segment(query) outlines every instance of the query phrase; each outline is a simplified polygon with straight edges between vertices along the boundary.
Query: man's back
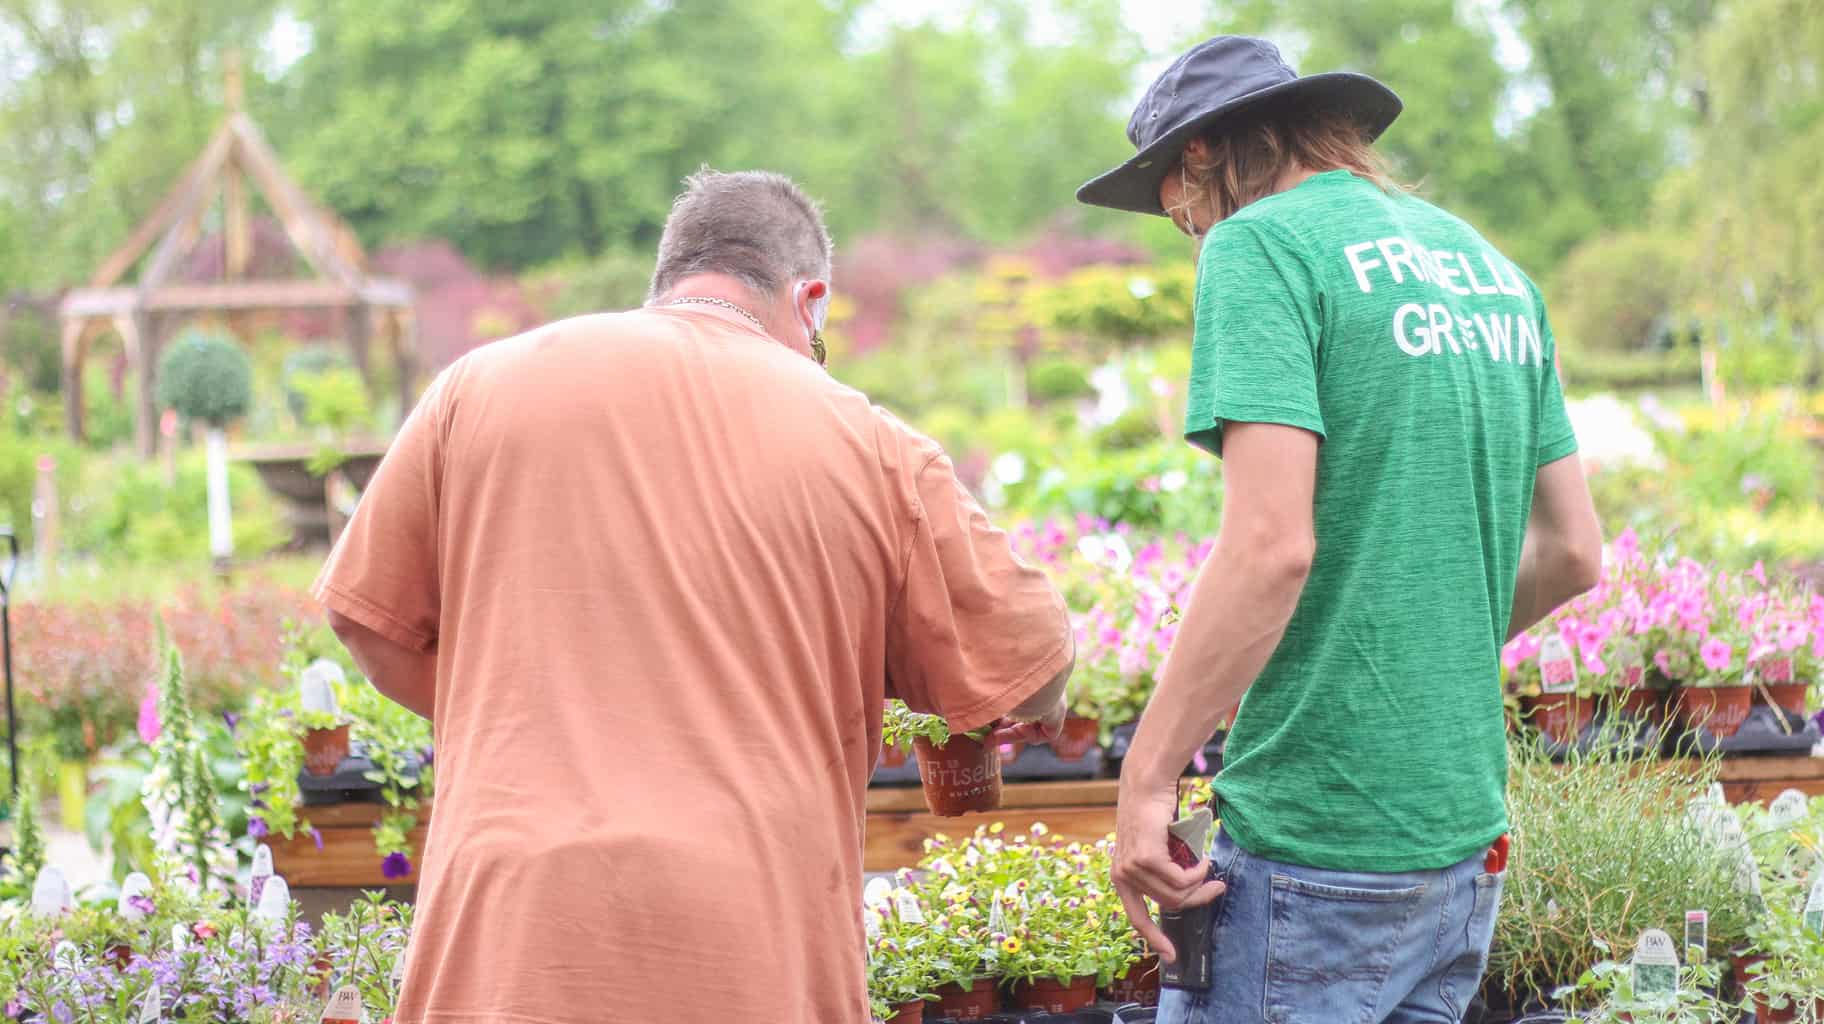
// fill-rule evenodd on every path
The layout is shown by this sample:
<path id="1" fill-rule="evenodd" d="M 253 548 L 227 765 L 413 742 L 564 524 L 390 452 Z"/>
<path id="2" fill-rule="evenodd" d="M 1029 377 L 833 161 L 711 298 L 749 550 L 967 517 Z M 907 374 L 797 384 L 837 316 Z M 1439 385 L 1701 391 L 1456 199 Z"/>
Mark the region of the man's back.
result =
<path id="1" fill-rule="evenodd" d="M 1480 851 L 1504 831 L 1505 744 L 1498 670 L 1537 467 L 1575 450 L 1552 366 L 1553 345 L 1540 296 L 1529 280 L 1467 225 L 1417 198 L 1389 193 L 1349 172 L 1333 171 L 1250 205 L 1216 227 L 1206 243 L 1199 285 L 1200 336 L 1216 339 L 1194 372 L 1217 383 L 1192 386 L 1192 439 L 1219 448 L 1220 432 L 1197 428 L 1223 420 L 1280 422 L 1321 435 L 1313 525 L 1318 549 L 1301 601 L 1274 656 L 1247 694 L 1230 737 L 1223 780 L 1224 826 L 1252 853 L 1314 867 L 1385 872 L 1443 867 Z"/>
<path id="2" fill-rule="evenodd" d="M 470 354 L 428 393 L 363 502 L 431 504 L 435 528 L 416 548 L 434 566 L 432 590 L 391 589 L 383 566 L 414 564 L 414 541 L 375 518 L 340 548 L 323 589 L 346 604 L 386 604 L 401 642 L 437 642 L 438 796 L 401 1019 L 596 1020 L 649 1011 L 673 1020 L 709 1020 L 726 1011 L 777 1021 L 863 1020 L 859 887 L 864 790 L 876 756 L 886 679 L 909 700 L 979 727 L 1047 656 L 1014 640 L 985 650 L 933 578 L 969 576 L 920 538 L 992 543 L 986 524 L 940 525 L 968 508 L 936 448 L 726 310 L 679 307 L 569 320 Z M 982 596 L 1030 616 L 995 625 L 1062 637 L 1061 612 L 1041 575 L 1018 566 L 977 580 Z M 981 655 L 972 679 L 930 660 L 944 648 Z"/>

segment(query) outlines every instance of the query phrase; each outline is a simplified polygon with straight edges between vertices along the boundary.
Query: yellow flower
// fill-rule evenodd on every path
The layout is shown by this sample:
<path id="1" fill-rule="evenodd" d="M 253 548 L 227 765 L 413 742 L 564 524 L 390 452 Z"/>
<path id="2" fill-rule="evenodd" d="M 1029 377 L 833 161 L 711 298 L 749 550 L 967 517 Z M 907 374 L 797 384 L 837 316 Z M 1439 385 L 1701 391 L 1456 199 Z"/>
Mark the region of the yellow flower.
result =
<path id="1" fill-rule="evenodd" d="M 1019 952 L 1021 948 L 1020 940 L 1016 937 L 1008 936 L 1002 942 L 1000 947 L 1002 951 L 1008 954 L 1015 954 Z"/>
<path id="2" fill-rule="evenodd" d="M 988 830 L 991 835 L 1000 835 L 1005 829 L 1004 823 L 997 821 L 989 826 Z"/>

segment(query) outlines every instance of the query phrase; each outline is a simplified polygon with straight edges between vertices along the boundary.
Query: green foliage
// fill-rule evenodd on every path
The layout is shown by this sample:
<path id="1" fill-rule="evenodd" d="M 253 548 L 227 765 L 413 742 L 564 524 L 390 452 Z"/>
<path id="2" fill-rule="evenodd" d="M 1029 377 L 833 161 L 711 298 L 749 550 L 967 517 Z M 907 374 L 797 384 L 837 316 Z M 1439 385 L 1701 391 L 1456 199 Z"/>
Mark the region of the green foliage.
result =
<path id="1" fill-rule="evenodd" d="M 1716 964 L 1707 963 L 1680 965 L 1676 989 L 1670 995 L 1638 994 L 1634 989 L 1631 963 L 1603 960 L 1584 972 L 1574 984 L 1559 988 L 1554 994 L 1568 1007 L 1591 1005 L 1595 1008 L 1573 1015 L 1572 1024 L 1709 1024 L 1729 1018 L 1728 1005 L 1716 994 L 1722 973 Z M 1603 954 L 1609 953 L 1609 945 L 1598 940 L 1592 946 Z"/>
<path id="2" fill-rule="evenodd" d="M 252 402 L 252 366 L 244 351 L 231 339 L 193 331 L 177 339 L 159 359 L 157 397 L 160 405 L 174 410 L 187 419 L 220 427 L 244 415 Z"/>
<path id="3" fill-rule="evenodd" d="M 913 740 L 922 738 L 939 747 L 946 745 L 951 735 L 944 720 L 936 715 L 912 712 L 903 701 L 892 699 L 887 701 L 884 712 L 882 740 L 884 745 L 890 748 L 910 748 Z"/>
<path id="4" fill-rule="evenodd" d="M 1782 420 L 1774 417 L 1752 417 L 1683 433 L 1661 432 L 1655 440 L 1666 455 L 1681 500 L 1693 501 L 1713 509 L 1728 508 L 1750 501 L 1763 509 L 1796 510 L 1816 506 L 1820 493 L 1820 472 L 1824 470 L 1824 461 L 1808 441 L 1787 431 Z"/>
<path id="5" fill-rule="evenodd" d="M 168 859 L 177 870 L 188 871 L 201 889 L 224 888 L 233 883 L 236 859 L 228 840 L 215 787 L 192 710 L 181 652 L 169 639 L 161 622 L 159 629 L 160 672 L 158 702 L 160 733 L 153 745 L 152 767 L 142 782 L 143 799 L 149 817 L 155 857 Z"/>
<path id="6" fill-rule="evenodd" d="M 1711 948 L 1729 949 L 1746 939 L 1752 908 L 1750 895 L 1739 886 L 1741 855 L 1691 824 L 1685 808 L 1705 796 L 1721 769 L 1717 761 L 1635 761 L 1620 753 L 1603 751 L 1555 765 L 1536 748 L 1520 746 L 1513 753 L 1507 800 L 1514 848 L 1489 959 L 1489 978 L 1517 995 L 1549 992 L 1564 979 L 1576 979 L 1595 968 L 1606 948 L 1630 948 L 1643 929 L 1658 928 L 1677 934 L 1688 908 L 1707 909 Z"/>
<path id="7" fill-rule="evenodd" d="M 607 251 L 592 259 L 567 261 L 547 266 L 526 276 L 525 284 L 544 312 L 553 319 L 636 308 L 644 304 L 653 269 L 654 259 L 650 253 L 618 248 Z"/>
<path id="8" fill-rule="evenodd" d="M 1559 349 L 1560 368 L 1564 387 L 1570 392 L 1582 394 L 1611 391 L 1624 392 L 1660 389 L 1697 388 L 1701 381 L 1701 360 L 1696 348 L 1630 352 L 1588 352 L 1568 345 Z"/>
<path id="9" fill-rule="evenodd" d="M 1119 345 L 1189 335 L 1196 276 L 1195 266 L 1188 261 L 1152 267 L 1092 266 L 1074 272 L 1055 284 L 1038 287 L 1027 301 L 1035 321 L 1058 330 L 1077 333 Z"/>
<path id="10" fill-rule="evenodd" d="M 1047 459 L 1043 469 L 1029 473 L 1030 486 L 1008 489 L 1006 507 L 1009 512 L 1027 518 L 1080 515 L 1130 526 L 1143 532 L 1186 533 L 1195 537 L 1213 536 L 1220 522 L 1221 492 L 1220 464 L 1216 459 L 1181 442 L 1159 441 L 1153 428 L 1154 443 L 1127 451 L 1106 451 L 1095 448 L 1071 451 Z"/>
<path id="11" fill-rule="evenodd" d="M 46 862 L 46 851 L 43 831 L 39 819 L 41 797 L 34 773 L 26 772 L 21 774 L 13 818 L 14 837 L 11 850 L 6 855 L 3 872 L 0 876 L 0 888 L 11 892 L 29 894 L 34 880 Z"/>
<path id="12" fill-rule="evenodd" d="M 114 564 L 161 565 L 208 560 L 206 465 L 201 452 L 188 452 L 178 457 L 175 484 L 167 484 L 162 467 L 131 457 L 90 461 L 79 498 L 71 500 L 73 513 L 66 524 L 65 542 L 75 549 Z M 230 482 L 235 550 L 251 558 L 281 547 L 290 537 L 276 499 L 268 493 L 251 467 L 230 465 Z"/>
<path id="13" fill-rule="evenodd" d="M 84 453 L 79 447 L 61 437 L 18 434 L 0 426 L 0 526 L 9 526 L 18 538 L 23 549 L 30 549 L 34 543 L 36 525 L 32 512 L 36 491 L 39 460 L 48 457 L 54 462 L 59 494 L 66 498 L 75 490 L 81 477 Z"/>
<path id="14" fill-rule="evenodd" d="M 1628 231 L 1589 240 L 1572 252 L 1559 269 L 1552 297 L 1552 317 L 1561 353 L 1574 349 L 1581 353 L 1617 353 L 1661 348 L 1689 290 L 1684 278 L 1688 267 L 1688 240 L 1645 231 Z"/>
<path id="15" fill-rule="evenodd" d="M 1032 403 L 1039 404 L 1071 400 L 1093 394 L 1093 388 L 1085 371 L 1076 362 L 1066 359 L 1049 359 L 1032 364 L 1027 370 L 1027 394 Z"/>
<path id="16" fill-rule="evenodd" d="M 291 417 L 300 423 L 307 423 L 307 395 L 298 385 L 300 378 L 312 378 L 327 371 L 353 368 L 348 358 L 336 349 L 325 345 L 311 345 L 293 349 L 284 355 L 278 370 L 278 383 Z"/>

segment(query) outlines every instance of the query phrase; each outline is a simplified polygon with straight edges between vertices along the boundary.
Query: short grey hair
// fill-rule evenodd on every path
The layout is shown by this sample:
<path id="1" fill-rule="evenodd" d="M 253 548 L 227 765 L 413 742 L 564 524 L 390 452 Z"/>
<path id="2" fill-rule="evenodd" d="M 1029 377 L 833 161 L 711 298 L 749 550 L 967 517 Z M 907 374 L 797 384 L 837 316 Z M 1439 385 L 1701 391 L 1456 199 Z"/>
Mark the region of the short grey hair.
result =
<path id="1" fill-rule="evenodd" d="M 719 273 L 735 277 L 759 295 L 773 299 L 792 279 L 830 279 L 833 246 L 818 205 L 787 177 L 768 171 L 718 172 L 706 167 L 685 179 L 685 190 L 677 198 L 664 228 L 648 301 L 667 295 L 679 280 L 700 273 Z"/>

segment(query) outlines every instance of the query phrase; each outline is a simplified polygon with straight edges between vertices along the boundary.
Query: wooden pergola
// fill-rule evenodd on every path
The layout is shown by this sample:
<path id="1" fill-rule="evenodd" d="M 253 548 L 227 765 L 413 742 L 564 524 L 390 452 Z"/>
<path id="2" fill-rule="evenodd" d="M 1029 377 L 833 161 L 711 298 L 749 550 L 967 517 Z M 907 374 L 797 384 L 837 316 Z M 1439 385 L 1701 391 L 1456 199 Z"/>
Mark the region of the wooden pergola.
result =
<path id="1" fill-rule="evenodd" d="M 238 72 L 229 70 L 227 117 L 205 148 L 144 222 L 103 262 L 86 286 L 69 291 L 59 307 L 67 426 L 73 437 L 83 437 L 83 366 L 93 340 L 110 327 L 117 332 L 137 381 L 135 432 L 140 452 L 150 457 L 157 449 L 156 366 L 164 343 L 182 323 L 201 315 L 301 309 L 339 310 L 353 362 L 371 388 L 370 349 L 376 335 L 386 343 L 397 368 L 397 385 L 403 409 L 416 398 L 413 293 L 405 282 L 368 276 L 365 255 L 353 231 L 329 210 L 317 204 L 288 176 L 255 123 L 242 111 Z M 247 274 L 252 253 L 250 184 L 257 188 L 283 228 L 286 237 L 316 276 L 302 279 L 252 279 Z M 204 282 L 173 280 L 174 273 L 203 237 L 205 220 L 219 200 L 225 261 L 222 280 Z M 121 283 L 149 252 L 135 284 Z"/>

